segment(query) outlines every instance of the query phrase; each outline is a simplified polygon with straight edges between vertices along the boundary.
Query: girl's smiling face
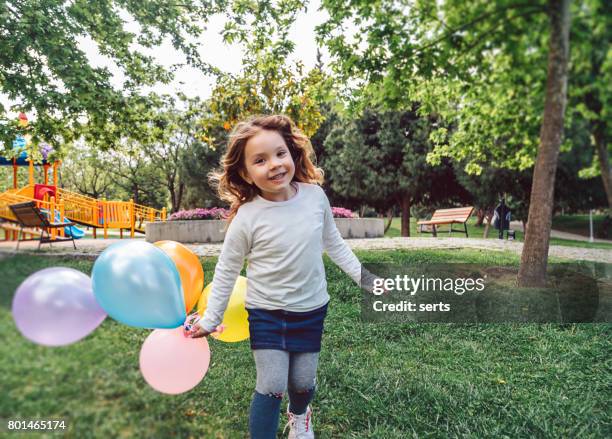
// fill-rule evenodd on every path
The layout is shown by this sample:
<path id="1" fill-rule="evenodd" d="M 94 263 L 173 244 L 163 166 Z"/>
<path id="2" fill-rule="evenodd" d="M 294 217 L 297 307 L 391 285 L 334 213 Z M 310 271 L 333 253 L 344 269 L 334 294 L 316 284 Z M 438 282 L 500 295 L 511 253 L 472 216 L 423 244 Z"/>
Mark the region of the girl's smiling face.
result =
<path id="1" fill-rule="evenodd" d="M 294 195 L 290 184 L 295 173 L 295 164 L 283 137 L 276 131 L 263 129 L 248 140 L 245 146 L 244 157 L 244 169 L 241 173 L 242 178 L 249 184 L 254 184 L 260 189 L 262 197 L 271 201 L 286 201 Z"/>

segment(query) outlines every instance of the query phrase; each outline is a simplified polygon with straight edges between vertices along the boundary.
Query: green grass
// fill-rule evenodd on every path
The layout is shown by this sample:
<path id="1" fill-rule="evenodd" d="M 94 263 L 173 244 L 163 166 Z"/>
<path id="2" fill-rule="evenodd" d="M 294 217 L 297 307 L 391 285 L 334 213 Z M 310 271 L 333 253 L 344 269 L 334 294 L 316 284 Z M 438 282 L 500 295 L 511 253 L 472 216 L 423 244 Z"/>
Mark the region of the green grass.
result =
<path id="1" fill-rule="evenodd" d="M 313 405 L 315 428 L 319 438 L 496 437 L 610 437 L 611 330 L 609 325 L 529 325 L 367 324 L 360 321 L 360 290 L 347 276 L 325 258 L 331 300 L 318 373 L 318 391 Z M 255 382 L 255 369 L 248 343 L 226 344 L 211 339 L 212 362 L 207 376 L 194 390 L 179 396 L 165 396 L 154 392 L 144 381 L 138 370 L 138 352 L 149 331 L 129 327 L 108 319 L 87 338 L 69 347 L 47 348 L 31 344 L 18 333 L 11 319 L 10 304 L 16 287 L 30 273 L 49 266 L 70 266 L 89 273 L 93 262 L 70 259 L 18 256 L 0 260 L 0 277 L 3 281 L 0 311 L 1 418 L 65 418 L 70 424 L 69 437 L 156 437 L 242 438 L 246 436 L 248 409 Z M 357 252 L 362 262 L 387 262 L 421 264 L 456 262 L 518 265 L 518 256 L 509 253 L 468 250 L 424 251 Z M 207 279 L 211 278 L 216 260 L 208 257 L 204 262 Z"/>
<path id="2" fill-rule="evenodd" d="M 612 243 L 593 242 L 593 243 L 582 241 L 570 240 L 558 238 L 551 238 L 549 244 L 552 245 L 557 245 L 573 247 L 593 248 L 598 249 L 596 248 L 603 249 L 612 249 Z"/>
<path id="3" fill-rule="evenodd" d="M 586 241 L 580 241 L 555 238 L 550 238 L 550 245 L 557 245 L 575 247 L 591 248 L 612 249 L 612 243 L 590 243 Z M 468 221 L 468 236 L 471 238 L 484 239 L 484 226 L 476 226 L 476 217 L 471 217 Z M 397 237 L 401 236 L 401 218 L 394 217 L 391 225 L 384 237 Z M 411 217 L 410 226 L 410 233 L 411 237 L 432 237 L 431 233 L 417 233 L 417 219 Z M 438 233 L 438 237 L 465 237 L 464 233 L 453 232 L 450 236 L 448 232 L 450 226 L 444 225 L 439 228 Z M 491 227 L 487 239 L 498 239 L 498 231 Z M 520 231 L 516 231 L 516 240 L 520 242 L 524 242 L 524 234 Z M 454 230 L 462 229 L 463 226 L 458 225 L 454 225 Z"/>
<path id="4" fill-rule="evenodd" d="M 581 235 L 586 237 L 590 237 L 589 215 L 560 215 L 553 217 L 552 224 L 554 229 L 570 233 Z M 602 227 L 602 223 L 606 215 L 593 215 L 593 224 L 594 236 L 597 238 L 603 238 L 603 236 L 599 236 Z"/>

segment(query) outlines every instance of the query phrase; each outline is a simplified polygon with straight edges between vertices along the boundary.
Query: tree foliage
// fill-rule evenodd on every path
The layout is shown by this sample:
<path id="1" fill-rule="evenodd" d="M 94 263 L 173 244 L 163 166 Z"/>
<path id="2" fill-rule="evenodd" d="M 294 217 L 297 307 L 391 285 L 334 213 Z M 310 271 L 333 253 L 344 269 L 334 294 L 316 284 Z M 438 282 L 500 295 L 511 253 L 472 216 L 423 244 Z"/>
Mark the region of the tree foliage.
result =
<path id="1" fill-rule="evenodd" d="M 298 13 L 305 8 L 305 2 L 297 0 L 286 0 L 277 2 L 237 2 L 229 14 L 231 19 L 227 23 L 223 33 L 225 41 L 230 42 L 240 41 L 244 46 L 241 72 L 237 75 L 225 74 L 220 76 L 208 102 L 208 113 L 202 120 L 202 125 L 210 143 L 214 145 L 219 140 L 209 135 L 215 127 L 221 126 L 228 131 L 239 121 L 256 114 L 282 113 L 288 115 L 308 135 L 314 134 L 324 119 L 320 106 L 331 89 L 330 79 L 317 67 L 306 72 L 301 62 L 291 63 L 287 61 L 294 49 L 294 44 L 289 38 L 289 31 Z"/>
<path id="2" fill-rule="evenodd" d="M 329 171 L 330 184 L 333 190 L 354 203 L 367 204 L 381 211 L 386 211 L 399 204 L 402 209 L 402 236 L 409 236 L 409 227 L 410 207 L 417 203 L 423 203 L 432 206 L 442 202 L 451 203 L 458 200 L 466 200 L 469 196 L 456 180 L 452 167 L 446 159 L 439 167 L 426 163 L 426 157 L 432 146 L 428 136 L 436 120 L 420 116 L 415 106 L 411 111 L 397 112 L 379 112 L 366 108 L 361 118 L 352 121 L 340 120 L 337 126 L 329 134 L 325 142 L 326 153 L 324 163 L 325 168 Z"/>
<path id="3" fill-rule="evenodd" d="M 166 39 L 185 54 L 187 63 L 209 72 L 215 70 L 200 60 L 194 40 L 201 32 L 201 25 L 209 16 L 225 7 L 223 1 L 171 2 L 163 0 L 106 0 L 98 1 L 76 0 L 18 0 L 3 2 L 0 7 L 0 92 L 16 103 L 14 109 L 36 115 L 27 129 L 22 129 L 6 115 L 9 109 L 0 106 L 0 139 L 8 149 L 16 135 L 26 130 L 31 135 L 34 143 L 44 139 L 58 149 L 82 135 L 84 124 L 88 127 L 88 142 L 106 148 L 115 146 L 119 138 L 133 133 L 138 136 L 140 108 L 148 106 L 147 97 L 142 95 L 141 87 L 171 80 L 171 73 L 156 63 L 146 50 L 158 46 Z M 116 64 L 125 80 L 119 89 L 112 85 L 112 73 L 107 68 L 94 66 L 79 45 L 79 40 L 92 40 L 101 53 Z M 126 20 L 134 20 L 140 29 L 138 33 L 127 30 Z"/>

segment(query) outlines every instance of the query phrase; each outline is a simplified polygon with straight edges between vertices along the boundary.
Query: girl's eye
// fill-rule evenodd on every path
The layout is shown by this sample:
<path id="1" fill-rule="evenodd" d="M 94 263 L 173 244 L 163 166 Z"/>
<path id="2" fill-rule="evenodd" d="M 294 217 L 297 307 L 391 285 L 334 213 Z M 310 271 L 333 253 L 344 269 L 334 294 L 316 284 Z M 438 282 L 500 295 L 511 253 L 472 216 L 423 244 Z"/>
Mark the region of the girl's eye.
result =
<path id="1" fill-rule="evenodd" d="M 281 157 L 287 154 L 287 151 L 282 151 L 278 153 L 279 157 Z M 257 159 L 256 161 L 255 159 L 255 164 L 258 165 L 258 164 L 263 162 L 263 159 Z"/>

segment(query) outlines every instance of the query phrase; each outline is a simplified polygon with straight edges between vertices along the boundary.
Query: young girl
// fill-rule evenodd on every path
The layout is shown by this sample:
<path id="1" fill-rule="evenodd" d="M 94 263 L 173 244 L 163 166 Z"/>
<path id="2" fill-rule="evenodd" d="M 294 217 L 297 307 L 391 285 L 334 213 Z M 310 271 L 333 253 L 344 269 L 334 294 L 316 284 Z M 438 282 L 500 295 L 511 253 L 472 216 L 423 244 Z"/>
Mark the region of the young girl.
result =
<path id="1" fill-rule="evenodd" d="M 287 116 L 273 115 L 252 118 L 237 125 L 230 137 L 221 172 L 211 174 L 211 180 L 217 187 L 220 198 L 231 203 L 226 235 L 214 274 L 214 285 L 203 317 L 190 332 L 191 337 L 208 336 L 220 324 L 235 282 L 243 266 L 244 258 L 248 259 L 246 307 L 249 317 L 250 342 L 257 370 L 256 386 L 250 408 L 249 429 L 252 439 L 275 439 L 278 426 L 281 401 L 286 391 L 289 396 L 288 416 L 290 429 L 289 438 L 314 438 L 310 403 L 315 392 L 316 373 L 323 329 L 329 298 L 322 255 L 324 249 L 334 262 L 359 285 L 361 274 L 361 264 L 342 238 L 336 227 L 328 199 L 319 185 L 323 180 L 323 172 L 311 162 L 314 153 L 309 140 Z"/>

